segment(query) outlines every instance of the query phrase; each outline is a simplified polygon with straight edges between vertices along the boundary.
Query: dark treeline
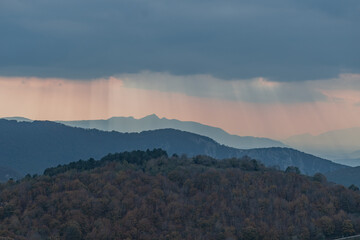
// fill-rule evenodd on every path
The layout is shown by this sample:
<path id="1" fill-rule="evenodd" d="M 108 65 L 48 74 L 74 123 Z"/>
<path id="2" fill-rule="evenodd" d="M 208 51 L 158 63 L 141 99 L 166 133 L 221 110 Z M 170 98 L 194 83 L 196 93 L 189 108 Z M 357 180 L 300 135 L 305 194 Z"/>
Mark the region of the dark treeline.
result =
<path id="1" fill-rule="evenodd" d="M 103 166 L 108 162 L 117 161 L 117 162 L 134 164 L 138 167 L 143 166 L 148 160 L 158 158 L 163 156 L 166 157 L 168 156 L 166 151 L 164 151 L 161 149 L 155 149 L 153 150 L 141 151 L 139 150 L 137 151 L 109 154 L 98 161 L 92 158 L 86 161 L 80 160 L 76 162 L 72 162 L 68 164 L 60 165 L 56 167 L 50 168 L 45 169 L 44 174 L 45 175 L 51 176 L 71 170 L 83 171 L 92 169 Z"/>
<path id="2" fill-rule="evenodd" d="M 247 157 L 220 161 L 203 155 L 191 158 L 174 155 L 170 157 L 162 150 L 156 149 L 152 151 L 139 151 L 110 154 L 98 161 L 91 159 L 47 169 L 42 176 L 27 176 L 18 182 L 10 181 L 0 185 L 0 236 L 16 239 L 328 239 L 360 233 L 360 196 L 357 189 L 348 189 L 342 186 L 328 183 L 323 175 L 319 174 L 309 177 L 298 174 L 295 168 L 284 172 L 266 168 L 261 164 Z"/>
<path id="3" fill-rule="evenodd" d="M 108 162 L 117 162 L 128 168 L 136 170 L 142 170 L 151 174 L 156 174 L 160 172 L 164 174 L 181 166 L 198 166 L 220 168 L 238 168 L 244 170 L 265 170 L 264 165 L 257 161 L 246 156 L 240 159 L 235 158 L 229 159 L 225 159 L 220 161 L 211 157 L 199 155 L 193 158 L 187 158 L 185 155 L 180 158 L 175 153 L 169 162 L 162 165 L 162 168 L 156 168 L 155 170 L 149 167 L 148 161 L 152 159 L 162 158 L 168 158 L 167 152 L 161 149 L 154 149 L 152 150 L 143 151 L 137 150 L 137 151 L 109 154 L 98 161 L 92 158 L 86 161 L 82 160 L 77 161 L 51 168 L 47 168 L 44 172 L 44 175 L 53 176 L 60 173 L 63 173 L 70 170 L 83 171 L 105 166 Z M 26 176 L 30 178 L 30 175 Z"/>

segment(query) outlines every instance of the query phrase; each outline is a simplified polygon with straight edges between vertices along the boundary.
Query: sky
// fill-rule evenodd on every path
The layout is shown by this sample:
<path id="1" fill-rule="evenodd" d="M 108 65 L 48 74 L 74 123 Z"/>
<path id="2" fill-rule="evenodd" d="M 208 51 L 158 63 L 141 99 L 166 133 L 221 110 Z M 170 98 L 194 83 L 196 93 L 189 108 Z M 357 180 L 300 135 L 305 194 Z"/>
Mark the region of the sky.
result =
<path id="1" fill-rule="evenodd" d="M 285 0 L 266 1 L 186 0 L 181 1 L 163 0 L 146 1 L 140 0 L 60 0 L 1 0 L 0 8 L 0 117 L 21 116 L 35 119 L 64 120 L 109 118 L 113 116 L 133 116 L 139 118 L 154 113 L 161 117 L 200 122 L 222 128 L 231 133 L 250 136 L 260 136 L 281 139 L 297 134 L 309 133 L 316 134 L 335 129 L 360 127 L 360 13 L 360 1 L 356 0 Z"/>

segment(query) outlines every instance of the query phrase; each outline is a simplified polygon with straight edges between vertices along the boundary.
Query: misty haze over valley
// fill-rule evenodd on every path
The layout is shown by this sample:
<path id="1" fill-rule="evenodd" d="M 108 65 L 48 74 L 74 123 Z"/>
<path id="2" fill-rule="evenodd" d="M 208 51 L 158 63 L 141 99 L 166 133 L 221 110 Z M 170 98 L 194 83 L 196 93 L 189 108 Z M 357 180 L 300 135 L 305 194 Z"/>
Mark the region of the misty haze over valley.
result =
<path id="1" fill-rule="evenodd" d="M 360 233 L 360 0 L 296 0 L 250 1 L 192 0 L 172 1 L 118 0 L 114 1 L 86 0 L 0 0 L 0 239 L 28 240 L 49 239 L 137 239 L 275 240 L 359 239 Z"/>

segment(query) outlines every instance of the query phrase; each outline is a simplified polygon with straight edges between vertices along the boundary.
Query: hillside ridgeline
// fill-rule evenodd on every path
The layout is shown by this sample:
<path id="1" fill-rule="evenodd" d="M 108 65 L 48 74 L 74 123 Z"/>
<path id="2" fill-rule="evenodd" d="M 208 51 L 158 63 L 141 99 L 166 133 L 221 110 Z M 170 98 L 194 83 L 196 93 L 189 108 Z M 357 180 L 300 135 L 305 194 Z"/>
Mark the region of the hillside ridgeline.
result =
<path id="1" fill-rule="evenodd" d="M 139 132 L 153 130 L 170 128 L 193 133 L 209 137 L 220 143 L 231 147 L 243 149 L 275 147 L 286 147 L 286 145 L 279 141 L 267 138 L 232 135 L 220 128 L 214 127 L 196 122 L 188 121 L 182 121 L 174 119 L 160 118 L 157 115 L 153 114 L 140 119 L 136 119 L 132 117 L 114 117 L 104 120 L 92 120 L 70 121 L 59 121 L 59 122 L 69 126 L 93 129 L 93 128 L 106 131 L 131 132 Z"/>
<path id="2" fill-rule="evenodd" d="M 221 145 L 208 137 L 173 129 L 165 129 L 133 133 L 106 132 L 94 129 L 85 129 L 66 126 L 62 124 L 47 121 L 19 122 L 0 119 L 0 166 L 16 169 L 22 175 L 38 173 L 42 173 L 46 168 L 92 157 L 98 159 L 109 153 L 127 151 L 161 148 L 165 150 L 170 154 L 186 155 L 190 157 L 198 155 L 207 155 L 219 159 L 236 157 L 240 158 L 247 155 L 260 161 L 267 166 L 277 166 L 284 171 L 289 166 L 297 166 L 303 174 L 313 175 L 318 172 L 325 173 L 346 167 L 345 166 L 288 148 L 273 148 L 242 150 Z"/>
<path id="3" fill-rule="evenodd" d="M 360 193 L 341 186 L 328 183 L 322 174 L 316 174 L 313 178 L 291 172 L 283 172 L 267 168 L 251 158 L 218 160 L 205 156 L 199 156 L 191 158 L 174 156 L 168 157 L 167 153 L 159 149 L 151 151 L 136 151 L 107 155 L 99 161 L 92 159 L 67 164 L 45 170 L 45 174 L 40 176 L 27 176 L 18 182 L 10 181 L 0 185 L 0 236 L 18 239 L 183 239 L 319 239 L 353 235 L 360 232 Z"/>

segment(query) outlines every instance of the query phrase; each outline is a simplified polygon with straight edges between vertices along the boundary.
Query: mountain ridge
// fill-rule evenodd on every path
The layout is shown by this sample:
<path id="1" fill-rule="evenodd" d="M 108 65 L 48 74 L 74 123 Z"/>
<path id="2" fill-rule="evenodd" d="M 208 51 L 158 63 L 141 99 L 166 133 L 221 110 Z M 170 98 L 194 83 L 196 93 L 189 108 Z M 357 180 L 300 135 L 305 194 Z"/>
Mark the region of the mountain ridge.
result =
<path id="1" fill-rule="evenodd" d="M 232 147 L 243 149 L 247 149 L 267 147 L 287 147 L 286 145 L 279 141 L 267 138 L 247 136 L 240 136 L 228 133 L 224 130 L 220 128 L 207 125 L 192 121 L 182 121 L 175 119 L 159 118 L 156 114 L 152 114 L 136 120 L 134 117 L 112 117 L 108 119 L 90 120 L 68 121 L 56 121 L 58 122 L 70 126 L 86 128 L 93 128 L 106 131 L 110 131 L 114 130 L 120 132 L 139 132 L 149 130 L 153 130 L 166 128 L 170 128 L 190 132 L 209 137 L 222 144 Z"/>
<path id="2" fill-rule="evenodd" d="M 296 135 L 283 140 L 284 143 L 294 148 L 298 149 L 339 162 L 343 159 L 347 159 L 360 158 L 360 127 L 354 127 L 352 128 L 341 129 L 328 131 L 317 135 L 306 134 Z"/>
<path id="3" fill-rule="evenodd" d="M 108 132 L 95 129 L 87 129 L 71 127 L 58 123 L 47 121 L 21 122 L 5 120 L 0 120 L 0 165 L 7 166 L 17 170 L 23 174 L 31 173 L 41 173 L 45 168 L 81 159 L 87 159 L 91 157 L 98 158 L 109 153 L 124 151 L 141 150 L 158 148 L 162 148 L 170 154 L 187 154 L 188 156 L 207 155 L 219 159 L 248 156 L 257 159 L 267 166 L 279 166 L 281 170 L 292 165 L 297 167 L 305 174 L 311 175 L 317 172 L 326 172 L 335 170 L 346 166 L 334 163 L 328 160 L 309 155 L 290 148 L 275 148 L 244 150 L 229 147 L 219 144 L 211 138 L 187 132 L 173 129 L 166 129 L 145 131 L 140 133 L 130 133 Z"/>
<path id="4" fill-rule="evenodd" d="M 109 154 L 99 160 L 79 161 L 48 169 L 42 175 L 25 177 L 18 181 L 10 181 L 0 185 L 0 238 L 24 240 L 29 239 L 331 239 L 360 233 L 360 195 L 354 188 L 350 189 L 327 182 L 325 178 L 318 175 L 311 177 L 291 172 L 285 172 L 267 168 L 252 158 L 216 160 L 208 156 L 198 156 L 193 158 L 170 156 L 160 148 L 149 151 L 137 151 Z"/>

